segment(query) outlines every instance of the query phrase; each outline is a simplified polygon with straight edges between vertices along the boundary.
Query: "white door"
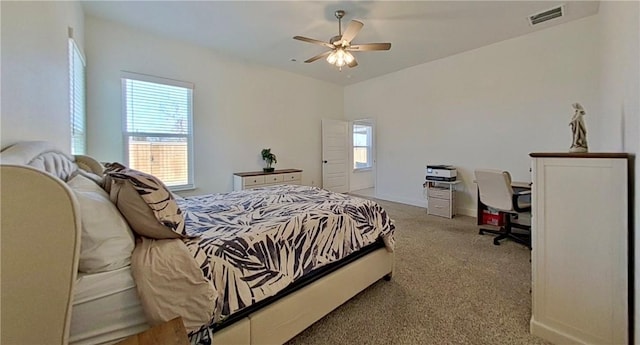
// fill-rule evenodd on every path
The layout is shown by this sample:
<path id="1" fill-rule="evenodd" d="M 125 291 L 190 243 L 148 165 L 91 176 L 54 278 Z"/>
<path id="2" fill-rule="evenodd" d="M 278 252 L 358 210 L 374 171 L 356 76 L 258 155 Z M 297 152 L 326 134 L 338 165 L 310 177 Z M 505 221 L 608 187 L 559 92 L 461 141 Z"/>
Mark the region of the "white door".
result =
<path id="1" fill-rule="evenodd" d="M 349 166 L 348 135 L 349 137 L 348 122 L 344 121 L 329 119 L 322 119 L 322 158 L 323 162 L 322 167 L 323 188 L 332 191 L 342 193 L 349 191 L 348 178 Z"/>

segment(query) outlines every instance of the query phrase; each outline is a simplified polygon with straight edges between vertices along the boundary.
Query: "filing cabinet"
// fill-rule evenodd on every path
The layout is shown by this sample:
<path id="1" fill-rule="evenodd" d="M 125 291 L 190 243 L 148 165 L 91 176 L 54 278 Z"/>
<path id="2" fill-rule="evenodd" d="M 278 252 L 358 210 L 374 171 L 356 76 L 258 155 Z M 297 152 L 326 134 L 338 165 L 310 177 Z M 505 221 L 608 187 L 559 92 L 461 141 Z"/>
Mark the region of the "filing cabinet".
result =
<path id="1" fill-rule="evenodd" d="M 453 218 L 456 213 L 455 185 L 461 182 L 457 180 L 455 181 L 429 181 L 425 182 L 425 187 L 426 187 L 428 203 L 427 214 L 449 218 Z"/>

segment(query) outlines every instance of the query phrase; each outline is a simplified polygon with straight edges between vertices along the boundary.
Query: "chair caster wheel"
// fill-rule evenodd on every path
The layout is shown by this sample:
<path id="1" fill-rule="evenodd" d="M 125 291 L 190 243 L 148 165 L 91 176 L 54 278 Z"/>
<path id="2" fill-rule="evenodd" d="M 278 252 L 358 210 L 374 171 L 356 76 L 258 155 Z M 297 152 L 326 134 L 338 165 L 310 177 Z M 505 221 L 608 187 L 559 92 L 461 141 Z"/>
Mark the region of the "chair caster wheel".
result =
<path id="1" fill-rule="evenodd" d="M 484 235 L 484 231 L 483 230 L 479 230 L 479 232 L 477 232 L 481 235 Z"/>
<path id="2" fill-rule="evenodd" d="M 494 245 L 500 245 L 499 241 L 495 240 L 493 242 Z"/>

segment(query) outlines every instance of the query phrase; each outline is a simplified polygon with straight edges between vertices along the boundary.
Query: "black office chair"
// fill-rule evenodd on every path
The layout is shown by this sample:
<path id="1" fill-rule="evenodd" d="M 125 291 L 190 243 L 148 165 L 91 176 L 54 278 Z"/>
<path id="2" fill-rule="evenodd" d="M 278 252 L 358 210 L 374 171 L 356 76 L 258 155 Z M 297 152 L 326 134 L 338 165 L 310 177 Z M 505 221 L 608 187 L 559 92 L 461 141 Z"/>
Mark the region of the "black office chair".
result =
<path id="1" fill-rule="evenodd" d="M 530 190 L 515 193 L 512 188 L 511 183 L 511 177 L 508 171 L 492 170 L 475 170 L 475 177 L 479 193 L 480 201 L 487 206 L 500 212 L 500 216 L 505 215 L 505 224 L 499 230 L 479 229 L 479 234 L 490 233 L 498 235 L 493 241 L 494 245 L 499 245 L 501 240 L 507 238 L 525 245 L 531 249 L 531 228 L 530 226 L 512 222 L 512 218 L 517 218 L 519 214 L 531 211 L 531 205 L 520 200 L 521 197 L 530 195 Z M 516 233 L 512 232 L 512 228 L 525 229 L 524 233 Z"/>

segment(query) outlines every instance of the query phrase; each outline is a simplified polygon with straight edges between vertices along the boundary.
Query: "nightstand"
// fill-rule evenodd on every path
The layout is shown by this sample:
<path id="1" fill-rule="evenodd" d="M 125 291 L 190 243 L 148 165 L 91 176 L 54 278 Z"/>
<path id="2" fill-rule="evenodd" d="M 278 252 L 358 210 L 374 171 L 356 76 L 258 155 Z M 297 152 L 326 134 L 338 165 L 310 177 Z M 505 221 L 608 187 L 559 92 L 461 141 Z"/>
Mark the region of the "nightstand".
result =
<path id="1" fill-rule="evenodd" d="M 153 327 L 143 332 L 125 339 L 115 344 L 116 345 L 190 345 L 186 330 L 181 317 L 176 318 L 164 323 Z"/>

